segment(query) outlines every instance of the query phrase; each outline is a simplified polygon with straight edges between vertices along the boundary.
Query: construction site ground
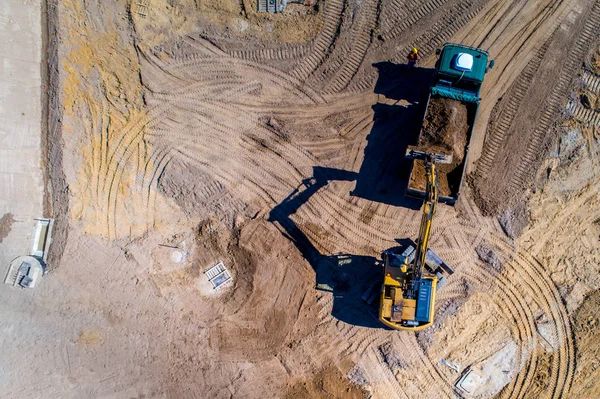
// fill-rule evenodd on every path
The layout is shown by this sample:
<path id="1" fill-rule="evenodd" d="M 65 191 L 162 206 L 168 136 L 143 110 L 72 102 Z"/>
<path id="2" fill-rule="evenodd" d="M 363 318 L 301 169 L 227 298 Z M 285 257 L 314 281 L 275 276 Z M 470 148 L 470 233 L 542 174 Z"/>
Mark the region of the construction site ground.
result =
<path id="1" fill-rule="evenodd" d="M 281 15 L 258 14 L 255 0 L 115 0 L 111 1 L 45 0 L 42 5 L 44 109 L 40 131 L 44 170 L 48 173 L 46 207 L 55 224 L 47 274 L 34 289 L 0 286 L 1 398 L 588 398 L 598 396 L 600 272 L 600 0 L 324 0 L 308 6 L 291 2 Z M 431 248 L 456 270 L 437 294 L 435 324 L 420 333 L 387 330 L 377 322 L 377 301 L 371 306 L 360 297 L 381 278 L 379 252 L 417 238 L 421 201 L 404 196 L 411 161 L 404 158 L 406 146 L 416 144 L 435 60 L 435 50 L 448 40 L 487 49 L 496 63 L 486 76 L 469 153 L 466 180 L 456 207 L 439 205 L 433 225 Z M 203 271 L 220 261 L 228 268 L 233 280 L 220 290 L 213 289 Z M 403 65 L 412 46 L 420 49 L 419 67 L 408 71 Z M 0 241 L 13 224 L 9 208 L 0 218 Z M 454 386 L 467 375 L 470 393 Z"/>

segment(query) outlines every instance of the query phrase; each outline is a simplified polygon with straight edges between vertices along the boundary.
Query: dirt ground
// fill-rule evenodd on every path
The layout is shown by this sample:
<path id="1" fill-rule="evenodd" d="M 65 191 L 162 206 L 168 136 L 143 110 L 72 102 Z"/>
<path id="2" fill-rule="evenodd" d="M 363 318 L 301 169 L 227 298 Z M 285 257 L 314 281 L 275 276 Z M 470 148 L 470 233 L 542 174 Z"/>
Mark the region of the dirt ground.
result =
<path id="1" fill-rule="evenodd" d="M 302 399 L 317 398 L 340 398 L 359 399 L 368 397 L 368 393 L 351 383 L 335 368 L 329 368 L 316 373 L 312 380 L 299 382 L 290 389 L 286 394 L 285 399 L 293 399 L 297 398 Z"/>
<path id="2" fill-rule="evenodd" d="M 599 334 L 598 324 L 600 321 L 597 310 L 600 305 L 600 292 L 596 290 L 586 295 L 581 305 L 574 315 L 573 322 L 574 333 L 576 342 L 578 348 L 585 348 L 577 354 L 578 369 L 574 378 L 574 388 L 572 394 L 572 398 L 584 398 L 591 392 L 597 392 L 600 390 L 597 367 L 598 357 L 598 346 Z"/>
<path id="3" fill-rule="evenodd" d="M 51 271 L 34 290 L 1 290 L 3 347 L 0 369 L 4 397 L 177 398 L 465 398 L 593 397 L 596 391 L 598 331 L 592 310 L 597 304 L 600 224 L 598 170 L 600 119 L 595 100 L 600 94 L 598 62 L 600 3 L 582 0 L 432 0 L 428 1 L 326 0 L 309 6 L 293 3 L 279 15 L 258 15 L 253 1 L 130 0 L 94 1 L 48 1 L 48 160 L 55 232 L 48 266 Z M 449 40 L 487 49 L 497 65 L 487 73 L 469 152 L 469 184 L 464 184 L 456 207 L 438 206 L 430 246 L 456 271 L 437 295 L 435 325 L 418 335 L 384 329 L 377 321 L 377 308 L 362 301 L 363 293 L 380 279 L 379 253 L 419 234 L 420 202 L 404 196 L 410 165 L 404 158 L 405 147 L 417 139 L 437 48 Z M 214 291 L 204 272 L 221 260 L 231 273 L 233 283 Z M 417 46 L 422 54 L 418 69 L 407 71 L 402 64 L 410 48 Z M 470 394 L 454 385 L 471 371 L 479 383 Z M 458 124 L 464 124 L 463 112 L 457 109 Z M 463 148 L 461 138 L 448 148 Z"/>
<path id="4" fill-rule="evenodd" d="M 462 168 L 465 150 L 467 143 L 467 135 L 470 129 L 467 111 L 467 107 L 459 101 L 442 98 L 432 98 L 429 103 L 418 142 L 418 147 L 430 151 L 442 154 L 452 155 L 451 164 L 437 164 L 439 193 L 443 196 L 454 196 L 458 191 L 461 182 L 460 175 L 452 174 L 455 170 Z M 411 174 L 409 185 L 420 190 L 426 190 L 427 179 L 423 162 L 419 161 L 414 163 L 413 170 Z"/>

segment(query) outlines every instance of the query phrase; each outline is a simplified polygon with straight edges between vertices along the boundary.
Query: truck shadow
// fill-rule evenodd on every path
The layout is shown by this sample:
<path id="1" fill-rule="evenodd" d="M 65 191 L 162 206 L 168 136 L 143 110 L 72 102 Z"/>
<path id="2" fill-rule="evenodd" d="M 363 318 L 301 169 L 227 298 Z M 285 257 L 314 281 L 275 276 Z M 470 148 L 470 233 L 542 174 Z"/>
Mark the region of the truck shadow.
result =
<path id="1" fill-rule="evenodd" d="M 375 85 L 374 93 L 382 95 L 389 99 L 396 100 L 403 100 L 411 103 L 415 103 L 426 100 L 429 88 L 432 82 L 434 74 L 434 69 L 417 67 L 409 70 L 404 64 L 397 64 L 386 61 L 372 64 L 378 71 L 378 79 Z"/>
<path id="2" fill-rule="evenodd" d="M 421 68 L 407 69 L 405 65 L 399 65 L 388 62 L 373 64 L 380 72 L 375 88 L 376 93 L 385 96 L 385 102 L 380 102 L 374 105 L 374 124 L 367 138 L 363 161 L 357 179 L 356 185 L 351 195 L 377 202 L 418 210 L 422 201 L 404 195 L 408 185 L 411 163 L 404 155 L 408 145 L 415 145 L 423 119 L 427 97 L 434 70 Z"/>

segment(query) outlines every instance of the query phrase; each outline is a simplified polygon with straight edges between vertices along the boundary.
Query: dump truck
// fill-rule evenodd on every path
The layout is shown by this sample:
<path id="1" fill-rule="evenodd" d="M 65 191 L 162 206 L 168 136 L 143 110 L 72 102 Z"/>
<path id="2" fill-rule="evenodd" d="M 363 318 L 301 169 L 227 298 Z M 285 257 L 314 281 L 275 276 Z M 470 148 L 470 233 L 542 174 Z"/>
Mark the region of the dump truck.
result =
<path id="1" fill-rule="evenodd" d="M 420 148 L 428 151 L 452 154 L 452 164 L 440 165 L 437 172 L 439 188 L 439 202 L 454 205 L 458 199 L 465 172 L 470 142 L 479 106 L 481 86 L 488 69 L 493 67 L 493 61 L 489 61 L 489 54 L 485 50 L 455 43 L 446 43 L 442 48 L 437 50 L 438 59 L 435 66 L 434 76 L 430 88 L 420 132 L 416 144 Z M 420 160 L 413 160 L 406 195 L 423 199 L 426 195 L 427 179 L 424 162 Z"/>

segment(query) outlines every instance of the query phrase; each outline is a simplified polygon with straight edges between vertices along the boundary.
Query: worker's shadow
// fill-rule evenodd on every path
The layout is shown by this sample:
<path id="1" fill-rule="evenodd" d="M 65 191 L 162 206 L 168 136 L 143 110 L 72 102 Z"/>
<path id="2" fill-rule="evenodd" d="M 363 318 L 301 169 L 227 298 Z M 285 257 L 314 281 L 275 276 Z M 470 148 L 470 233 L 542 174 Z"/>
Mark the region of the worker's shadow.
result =
<path id="1" fill-rule="evenodd" d="M 420 128 L 424 117 L 425 105 L 434 69 L 415 68 L 409 69 L 404 65 L 382 62 L 373 65 L 379 70 L 379 76 L 375 86 L 375 92 L 381 95 L 378 103 L 373 106 L 374 114 L 374 123 L 368 136 L 363 161 L 357 179 L 356 185 L 351 195 L 386 204 L 405 207 L 416 210 L 420 208 L 422 201 L 405 195 L 410 173 L 411 160 L 404 158 L 407 146 L 416 144 Z"/>

